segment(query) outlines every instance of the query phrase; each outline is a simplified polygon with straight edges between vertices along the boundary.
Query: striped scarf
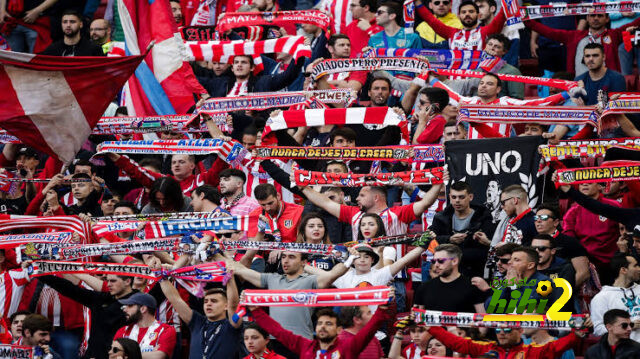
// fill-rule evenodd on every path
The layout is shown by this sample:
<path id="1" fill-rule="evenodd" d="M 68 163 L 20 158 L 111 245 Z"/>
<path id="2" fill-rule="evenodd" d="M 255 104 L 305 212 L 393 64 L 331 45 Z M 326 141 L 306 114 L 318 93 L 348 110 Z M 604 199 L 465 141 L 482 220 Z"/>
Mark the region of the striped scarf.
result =
<path id="1" fill-rule="evenodd" d="M 367 58 L 356 58 L 330 59 L 324 60 L 316 64 L 312 70 L 312 76 L 315 81 L 326 75 L 345 72 L 383 70 L 392 71 L 402 71 L 416 73 L 421 73 L 430 68 L 429 62 L 420 59 L 407 57 L 371 57 Z"/>
<path id="2" fill-rule="evenodd" d="M 640 0 L 629 0 L 627 1 L 604 2 L 590 3 L 577 3 L 573 4 L 561 3 L 557 3 L 550 5 L 543 5 L 520 7 L 520 15 L 523 20 L 528 20 L 552 17 L 598 14 L 608 14 L 624 12 L 640 12 Z"/>
<path id="3" fill-rule="evenodd" d="M 410 143 L 406 119 L 402 116 L 397 114 L 393 109 L 386 107 L 369 107 L 367 108 L 314 109 L 282 111 L 275 116 L 268 119 L 263 134 L 263 144 L 268 145 L 275 142 L 271 132 L 296 127 L 309 127 L 331 125 L 359 124 L 366 125 L 374 125 L 379 128 L 383 128 L 387 126 L 399 126 L 404 140 L 408 143 Z"/>
<path id="4" fill-rule="evenodd" d="M 636 161 L 610 161 L 604 163 L 598 167 L 575 168 L 569 169 L 558 169 L 558 180 L 556 183 L 556 187 L 563 185 L 568 185 L 584 183 L 614 182 L 623 181 L 630 181 L 640 179 L 640 162 Z"/>
<path id="5" fill-rule="evenodd" d="M 222 33 L 235 28 L 250 26 L 281 26 L 289 24 L 311 24 L 319 27 L 326 32 L 331 24 L 332 20 L 328 15 L 321 11 L 317 10 L 294 10 L 290 11 L 262 12 L 234 12 L 224 13 L 217 22 L 217 31 Z"/>
<path id="6" fill-rule="evenodd" d="M 227 63 L 231 61 L 234 56 L 244 55 L 253 57 L 255 68 L 254 73 L 258 73 L 264 69 L 264 65 L 260 56 L 262 54 L 285 53 L 291 54 L 296 61 L 302 57 L 311 57 L 311 48 L 304 44 L 304 36 L 288 36 L 282 38 L 251 42 L 239 40 L 231 41 L 205 41 L 201 42 L 191 41 L 185 41 L 186 51 L 186 55 L 189 61 L 210 61 Z"/>
<path id="7" fill-rule="evenodd" d="M 505 106 L 461 104 L 458 116 L 458 122 L 464 121 L 478 123 L 504 123 L 511 124 L 534 123 L 551 125 L 562 124 L 587 124 L 597 128 L 598 126 L 597 116 L 591 107 L 587 108 L 583 107 L 549 106 L 542 107 L 536 106 Z"/>
<path id="8" fill-rule="evenodd" d="M 90 229 L 90 224 L 84 222 L 77 216 L 30 216 L 8 215 L 0 215 L 0 232 L 3 232 L 15 230 L 20 230 L 28 228 L 51 228 L 78 233 L 84 243 L 88 243 L 92 242 L 92 233 Z M 5 218 L 12 218 L 10 219 L 3 219 Z"/>
<path id="9" fill-rule="evenodd" d="M 144 231 L 144 235 L 145 239 L 154 238 L 161 238 L 171 236 L 180 235 L 193 232 L 204 231 L 222 232 L 223 231 L 247 231 L 249 228 L 249 216 L 236 216 L 232 217 L 227 217 L 200 219 L 164 221 L 153 221 L 147 222 Z"/>
<path id="10" fill-rule="evenodd" d="M 579 86 L 576 81 L 572 81 L 557 79 L 540 78 L 538 77 L 503 74 L 496 73 L 495 75 L 499 77 L 503 81 L 509 81 L 546 86 L 562 89 L 568 91 Z M 437 69 L 433 69 L 432 72 L 438 75 L 449 76 L 456 76 L 476 78 L 481 78 L 486 75 L 482 72 L 467 70 Z"/>
<path id="11" fill-rule="evenodd" d="M 189 126 L 196 115 L 166 115 L 164 116 L 139 116 L 117 117 L 102 117 L 91 133 L 95 135 L 126 134 L 143 133 L 167 131 L 178 132 L 209 132 L 204 122 L 200 127 Z M 219 114 L 213 117 L 214 122 L 223 130 L 226 125 L 226 115 Z"/>
<path id="12" fill-rule="evenodd" d="M 376 48 L 368 51 L 363 57 L 393 57 L 412 58 L 417 56 L 426 57 L 430 68 L 435 69 L 475 69 L 482 68 L 492 73 L 498 63 L 504 64 L 504 60 L 487 55 L 484 51 L 474 50 L 443 50 L 421 49 L 399 48 Z"/>
<path id="13" fill-rule="evenodd" d="M 244 290 L 244 299 L 239 305 L 258 306 L 302 306 L 311 307 L 336 306 L 384 305 L 388 303 L 390 298 L 390 291 L 389 287 L 383 286 L 374 286 L 363 288 L 333 289 L 324 289 L 284 290 Z"/>
<path id="14" fill-rule="evenodd" d="M 609 139 L 562 142 L 557 145 L 543 145 L 539 146 L 538 150 L 542 157 L 547 162 L 556 161 L 560 161 L 568 159 L 591 158 L 600 158 L 605 156 L 607 150 L 613 146 L 635 150 L 640 150 L 640 138 L 635 139 L 630 138 L 628 139 Z"/>
<path id="15" fill-rule="evenodd" d="M 257 148 L 257 159 L 261 160 L 266 159 L 322 159 L 355 160 L 373 161 L 380 160 L 394 160 L 409 159 L 409 146 L 362 147 L 300 147 L 278 146 L 262 146 Z"/>
<path id="16" fill-rule="evenodd" d="M 72 232 L 52 232 L 50 233 L 36 233 L 24 234 L 6 235 L 0 236 L 0 248 L 8 248 L 30 243 L 39 243 L 58 244 L 71 243 Z"/>

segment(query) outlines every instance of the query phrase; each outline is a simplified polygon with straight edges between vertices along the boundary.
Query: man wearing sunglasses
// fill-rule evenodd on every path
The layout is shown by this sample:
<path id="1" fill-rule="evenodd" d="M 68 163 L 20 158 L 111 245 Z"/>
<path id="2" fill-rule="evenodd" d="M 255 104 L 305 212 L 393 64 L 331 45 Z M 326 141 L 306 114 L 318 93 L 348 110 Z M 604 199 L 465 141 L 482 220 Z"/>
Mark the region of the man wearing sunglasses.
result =
<path id="1" fill-rule="evenodd" d="M 590 359 L 621 358 L 640 358 L 640 344 L 634 340 L 630 339 L 632 333 L 635 326 L 631 321 L 629 313 L 621 309 L 611 309 L 604 314 L 603 319 L 606 330 L 606 335 L 602 335 L 598 343 L 592 346 L 586 351 L 585 358 Z"/>
<path id="2" fill-rule="evenodd" d="M 512 242 L 526 246 L 530 245 L 532 239 L 536 233 L 534 221 L 534 214 L 529 205 L 527 192 L 518 184 L 506 187 L 502 192 L 500 196 L 500 204 L 507 216 L 498 223 L 491 242 L 492 247 L 505 242 Z"/>
<path id="3" fill-rule="evenodd" d="M 421 309 L 460 312 L 471 312 L 484 313 L 485 309 L 483 303 L 485 295 L 472 284 L 469 278 L 461 274 L 459 270 L 460 262 L 462 258 L 462 250 L 455 244 L 448 243 L 439 245 L 435 249 L 434 257 L 431 261 L 433 270 L 437 277 L 421 285 L 414 295 L 414 304 L 418 305 Z"/>
<path id="4" fill-rule="evenodd" d="M 452 0 L 432 0 L 427 3 L 428 8 L 435 16 L 439 20 L 445 25 L 459 29 L 463 28 L 462 24 L 457 16 L 451 12 L 452 6 Z M 438 35 L 428 23 L 422 22 L 417 26 L 416 30 L 423 40 L 423 44 L 425 44 L 425 48 L 434 49 L 448 49 L 449 47 L 446 39 Z"/>
<path id="5" fill-rule="evenodd" d="M 556 256 L 557 249 L 553 237 L 546 235 L 536 235 L 532 241 L 532 248 L 538 252 L 539 258 L 537 270 L 544 275 L 550 278 L 562 278 L 568 281 L 572 288 L 579 288 L 575 283 L 575 271 L 570 262 Z M 562 311 L 572 312 L 575 307 L 575 295 L 578 291 L 573 291 L 570 299 L 561 310 Z"/>
<path id="6" fill-rule="evenodd" d="M 376 12 L 378 8 L 378 4 L 377 0 L 352 0 L 349 6 L 353 16 L 353 20 L 345 29 L 344 34 L 347 35 L 351 42 L 350 55 L 351 58 L 361 57 L 362 50 L 367 44 L 371 35 L 379 32 L 384 29 L 376 23 Z"/>
<path id="7" fill-rule="evenodd" d="M 539 235 L 550 235 L 554 240 L 554 246 L 558 257 L 570 262 L 575 270 L 575 280 L 576 288 L 580 288 L 585 281 L 590 277 L 588 254 L 586 250 L 577 239 L 564 234 L 559 229 L 562 221 L 557 207 L 549 204 L 543 204 L 539 206 L 534 218 L 535 227 Z"/>
<path id="8" fill-rule="evenodd" d="M 634 257 L 628 256 L 622 253 L 616 253 L 611 260 L 611 269 L 618 275 L 612 285 L 606 285 L 602 287 L 601 291 L 594 296 L 591 302 L 591 312 L 594 324 L 594 334 L 599 335 L 604 335 L 608 329 L 604 320 L 604 313 L 613 309 L 622 309 L 629 313 L 633 322 L 640 325 L 640 286 L 636 283 L 640 278 L 640 267 Z M 640 338 L 640 330 L 634 330 L 631 334 L 631 339 L 638 341 Z"/>

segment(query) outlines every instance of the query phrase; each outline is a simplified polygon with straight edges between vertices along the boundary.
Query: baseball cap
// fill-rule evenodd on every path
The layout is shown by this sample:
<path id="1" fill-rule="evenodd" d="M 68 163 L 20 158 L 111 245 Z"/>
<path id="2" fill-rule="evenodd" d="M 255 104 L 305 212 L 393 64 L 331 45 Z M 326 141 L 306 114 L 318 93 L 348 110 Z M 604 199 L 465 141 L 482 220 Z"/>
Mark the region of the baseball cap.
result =
<path id="1" fill-rule="evenodd" d="M 375 251 L 369 244 L 363 243 L 359 243 L 352 248 L 356 249 L 359 252 L 367 253 L 369 255 L 373 258 L 373 262 L 372 265 L 375 265 L 379 260 L 379 256 Z"/>
<path id="2" fill-rule="evenodd" d="M 29 147 L 24 147 L 20 148 L 17 154 L 17 157 L 22 156 L 27 156 L 27 157 L 39 159 L 39 156 L 37 152 L 33 149 Z"/>
<path id="3" fill-rule="evenodd" d="M 157 302 L 154 297 L 148 294 L 138 292 L 125 299 L 118 300 L 120 304 L 127 305 L 132 305 L 134 304 L 139 305 L 143 305 L 149 308 L 153 309 L 157 309 Z"/>

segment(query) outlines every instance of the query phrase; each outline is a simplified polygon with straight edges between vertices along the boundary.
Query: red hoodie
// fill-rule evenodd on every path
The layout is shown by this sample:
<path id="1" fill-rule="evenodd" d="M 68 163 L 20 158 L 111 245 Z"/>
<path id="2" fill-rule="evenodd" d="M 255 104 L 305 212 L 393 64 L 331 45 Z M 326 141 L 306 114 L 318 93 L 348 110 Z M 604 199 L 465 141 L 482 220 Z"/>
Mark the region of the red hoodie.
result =
<path id="1" fill-rule="evenodd" d="M 338 336 L 332 346 L 324 353 L 320 353 L 320 349 L 318 340 L 311 340 L 295 334 L 285 329 L 277 322 L 269 316 L 261 309 L 252 310 L 252 316 L 257 324 L 271 334 L 286 347 L 293 352 L 298 354 L 300 359 L 329 359 L 333 358 L 348 359 L 356 359 L 366 346 L 372 339 L 375 333 L 386 319 L 391 318 L 391 314 L 395 310 L 377 310 L 368 323 L 352 338 L 346 340 Z"/>

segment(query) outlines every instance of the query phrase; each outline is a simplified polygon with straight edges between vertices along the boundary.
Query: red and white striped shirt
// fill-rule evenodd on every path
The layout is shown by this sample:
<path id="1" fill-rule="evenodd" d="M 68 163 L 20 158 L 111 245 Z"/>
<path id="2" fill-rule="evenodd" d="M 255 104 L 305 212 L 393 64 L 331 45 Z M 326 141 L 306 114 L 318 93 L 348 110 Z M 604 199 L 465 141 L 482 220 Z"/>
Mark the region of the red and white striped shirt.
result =
<path id="1" fill-rule="evenodd" d="M 404 358 L 409 359 L 420 359 L 422 356 L 422 352 L 421 348 L 414 343 L 410 344 L 404 348 L 403 353 Z"/>
<path id="2" fill-rule="evenodd" d="M 241 81 L 236 81 L 227 96 L 232 97 L 236 97 L 246 95 L 248 94 L 248 80 L 240 82 Z"/>
<path id="3" fill-rule="evenodd" d="M 2 280 L 0 284 L 0 307 L 2 311 L 3 318 L 7 318 L 15 312 L 16 312 L 20 303 L 25 286 L 29 281 L 28 275 L 26 271 L 22 269 L 15 269 L 11 270 L 5 271 L 2 274 Z"/>

